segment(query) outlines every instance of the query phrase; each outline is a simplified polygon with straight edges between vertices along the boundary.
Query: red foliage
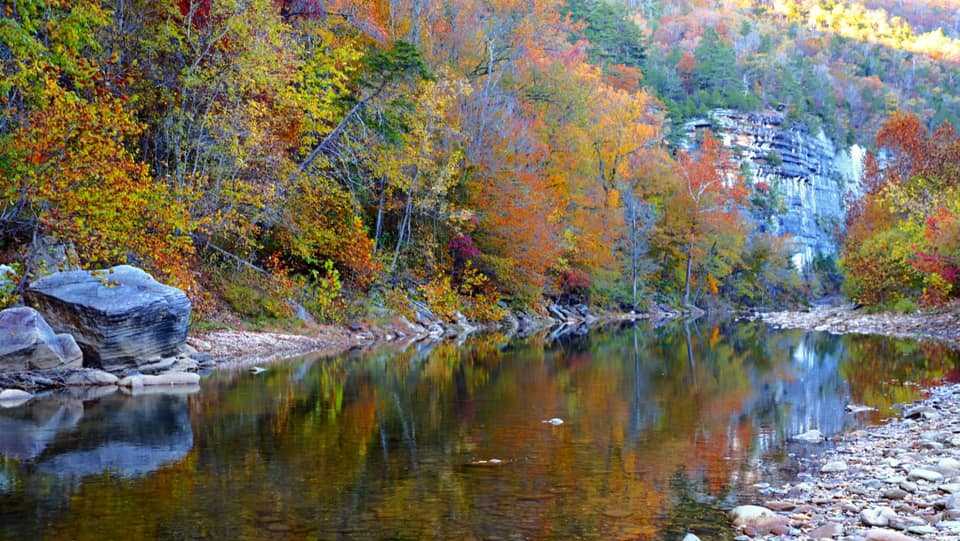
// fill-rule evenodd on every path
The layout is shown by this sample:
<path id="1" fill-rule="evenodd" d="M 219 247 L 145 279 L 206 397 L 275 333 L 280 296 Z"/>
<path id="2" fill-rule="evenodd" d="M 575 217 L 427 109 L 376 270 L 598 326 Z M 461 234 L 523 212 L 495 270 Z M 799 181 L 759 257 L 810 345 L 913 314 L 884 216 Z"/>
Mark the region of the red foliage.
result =
<path id="1" fill-rule="evenodd" d="M 589 289 L 591 282 L 589 274 L 579 269 L 571 269 L 563 273 L 561 277 L 561 287 L 565 294 L 575 294 L 582 293 Z"/>
<path id="2" fill-rule="evenodd" d="M 476 245 L 473 239 L 468 235 L 461 234 L 449 241 L 448 248 L 458 265 L 462 265 L 468 261 L 473 261 L 481 255 L 481 251 Z"/>
<path id="3" fill-rule="evenodd" d="M 192 24 L 197 27 L 202 27 L 206 25 L 210 14 L 212 0 L 178 0 L 178 5 L 182 16 L 189 19 Z"/>

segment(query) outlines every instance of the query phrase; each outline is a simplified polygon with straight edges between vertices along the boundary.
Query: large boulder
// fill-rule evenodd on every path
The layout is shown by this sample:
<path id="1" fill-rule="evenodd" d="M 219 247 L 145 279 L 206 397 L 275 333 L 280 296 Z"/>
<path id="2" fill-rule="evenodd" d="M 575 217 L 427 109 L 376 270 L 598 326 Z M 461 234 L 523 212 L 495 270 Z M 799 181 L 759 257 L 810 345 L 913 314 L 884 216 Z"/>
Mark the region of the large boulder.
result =
<path id="1" fill-rule="evenodd" d="M 82 353 L 72 336 L 68 334 L 57 334 L 37 311 L 28 307 L 18 307 L 0 311 L 0 372 L 18 372 L 28 370 L 46 370 L 66 368 L 80 368 L 82 364 Z"/>
<path id="2" fill-rule="evenodd" d="M 71 271 L 52 274 L 31 283 L 24 294 L 25 301 L 42 313 L 54 329 L 72 334 L 83 351 L 85 366 L 114 372 L 154 362 L 159 358 L 175 356 L 186 340 L 191 309 L 191 303 L 182 290 L 159 283 L 143 270 L 125 265 L 101 271 Z"/>

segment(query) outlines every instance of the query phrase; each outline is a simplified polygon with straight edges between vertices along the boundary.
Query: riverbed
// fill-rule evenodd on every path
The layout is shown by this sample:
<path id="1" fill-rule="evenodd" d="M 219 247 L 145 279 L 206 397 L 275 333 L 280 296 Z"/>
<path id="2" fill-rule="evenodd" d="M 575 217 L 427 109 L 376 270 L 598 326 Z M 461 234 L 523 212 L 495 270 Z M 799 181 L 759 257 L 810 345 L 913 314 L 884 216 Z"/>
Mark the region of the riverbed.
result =
<path id="1" fill-rule="evenodd" d="M 137 396 L 94 390 L 55 394 L 0 411 L 0 539 L 572 539 L 674 539 L 691 530 L 704 540 L 735 537 L 725 511 L 739 503 L 758 501 L 767 485 L 791 480 L 804 456 L 824 449 L 791 441 L 792 437 L 816 428 L 828 438 L 879 422 L 895 413 L 894 404 L 920 399 L 926 387 L 957 378 L 958 356 L 945 346 L 886 338 L 778 330 L 756 322 L 622 326 L 548 342 L 542 335 L 516 341 L 494 334 L 476 337 L 461 345 L 451 342 L 324 357 L 310 355 L 270 365 L 259 375 L 243 369 L 213 371 L 198 388 L 172 388 Z M 866 405 L 875 410 L 850 414 L 847 404 Z"/>

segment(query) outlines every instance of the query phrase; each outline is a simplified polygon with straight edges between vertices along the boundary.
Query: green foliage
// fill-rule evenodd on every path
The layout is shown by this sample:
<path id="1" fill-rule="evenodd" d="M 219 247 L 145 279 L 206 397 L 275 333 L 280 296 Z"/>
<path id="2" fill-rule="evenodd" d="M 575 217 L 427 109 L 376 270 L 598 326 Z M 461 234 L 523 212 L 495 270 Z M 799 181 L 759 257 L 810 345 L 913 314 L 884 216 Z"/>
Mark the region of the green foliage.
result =
<path id="1" fill-rule="evenodd" d="M 585 24 L 582 36 L 590 42 L 589 53 L 592 62 L 602 65 L 621 65 L 636 68 L 642 68 L 646 56 L 643 32 L 636 23 L 631 20 L 629 12 L 623 4 L 607 0 L 567 0 L 566 5 L 572 18 Z M 579 39 L 581 35 L 572 35 L 570 39 Z"/>
<path id="2" fill-rule="evenodd" d="M 11 266 L 12 271 L 4 272 L 0 269 L 0 310 L 10 307 L 20 302 L 20 297 L 17 291 L 17 287 L 19 282 L 21 273 L 18 269 L 19 265 Z"/>
<path id="3" fill-rule="evenodd" d="M 250 270 L 241 271 L 219 271 L 216 276 L 217 289 L 222 297 L 237 314 L 259 324 L 288 322 L 292 320 L 293 312 L 283 289 L 266 277 Z"/>
<path id="4" fill-rule="evenodd" d="M 326 260 L 323 265 L 323 274 L 311 268 L 309 281 L 302 288 L 302 302 L 305 308 L 319 321 L 327 323 L 341 322 L 344 316 L 344 309 L 342 295 L 342 289 L 343 285 L 340 280 L 340 276 L 331 260 Z"/>
<path id="5" fill-rule="evenodd" d="M 880 231 L 855 246 L 848 244 L 841 263 L 846 279 L 843 288 L 844 293 L 849 297 L 867 305 L 892 306 L 905 299 L 918 298 L 923 288 L 923 276 L 910 262 L 913 253 L 910 247 L 919 239 L 914 232 L 900 229 L 891 229 L 884 231 Z"/>

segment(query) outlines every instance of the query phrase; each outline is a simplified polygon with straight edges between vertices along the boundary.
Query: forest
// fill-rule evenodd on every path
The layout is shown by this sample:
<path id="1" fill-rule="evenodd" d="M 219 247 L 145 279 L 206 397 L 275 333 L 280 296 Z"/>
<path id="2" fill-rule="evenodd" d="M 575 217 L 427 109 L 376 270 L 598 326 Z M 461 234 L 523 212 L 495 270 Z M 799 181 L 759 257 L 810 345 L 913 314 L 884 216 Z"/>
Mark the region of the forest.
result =
<path id="1" fill-rule="evenodd" d="M 290 325 L 299 304 L 321 322 L 340 322 L 390 311 L 404 315 L 414 298 L 445 319 L 500 320 L 508 309 L 540 307 L 545 299 L 616 309 L 645 309 L 654 303 L 682 307 L 798 305 L 838 290 L 864 306 L 905 311 L 946 304 L 960 294 L 960 138 L 951 126 L 960 121 L 960 20 L 947 3 L 813 0 L 627 1 L 579 0 L 0 0 L 0 258 L 18 277 L 0 296 L 0 305 L 14 303 L 21 283 L 48 271 L 30 254 L 53 238 L 84 269 L 130 262 L 187 291 L 200 318 L 215 320 L 228 313 L 260 325 Z M 751 207 L 768 188 L 732 166 L 731 150 L 710 133 L 682 145 L 684 123 L 715 109 L 781 110 L 796 128 L 869 149 L 862 194 L 850 193 L 848 222 L 836 232 L 839 251 L 801 270 L 790 261 L 790 239 L 759 228 Z"/>

